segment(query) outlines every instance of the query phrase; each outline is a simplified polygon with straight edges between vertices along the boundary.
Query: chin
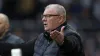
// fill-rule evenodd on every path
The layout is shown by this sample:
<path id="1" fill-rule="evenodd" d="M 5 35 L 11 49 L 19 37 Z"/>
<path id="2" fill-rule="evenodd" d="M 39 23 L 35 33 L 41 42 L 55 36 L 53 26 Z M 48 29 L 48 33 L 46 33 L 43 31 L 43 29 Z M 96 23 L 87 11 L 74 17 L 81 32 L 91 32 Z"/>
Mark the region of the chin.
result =
<path id="1" fill-rule="evenodd" d="M 48 31 L 48 29 L 46 28 L 43 29 L 46 31 Z"/>
<path id="2" fill-rule="evenodd" d="M 44 30 L 48 32 L 50 32 L 50 30 L 46 28 Z"/>

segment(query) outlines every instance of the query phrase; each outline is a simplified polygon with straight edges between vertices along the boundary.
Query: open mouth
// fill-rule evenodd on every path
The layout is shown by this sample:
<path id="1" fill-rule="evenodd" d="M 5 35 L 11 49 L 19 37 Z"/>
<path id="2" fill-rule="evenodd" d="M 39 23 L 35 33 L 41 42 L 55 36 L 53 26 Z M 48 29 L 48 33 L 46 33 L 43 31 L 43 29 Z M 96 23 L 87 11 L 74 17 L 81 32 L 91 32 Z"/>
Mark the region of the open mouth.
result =
<path id="1" fill-rule="evenodd" d="M 46 25 L 48 24 L 43 24 Z"/>
<path id="2" fill-rule="evenodd" d="M 47 25 L 45 22 L 44 25 Z"/>
<path id="3" fill-rule="evenodd" d="M 47 24 L 44 24 L 44 26 L 47 26 Z"/>

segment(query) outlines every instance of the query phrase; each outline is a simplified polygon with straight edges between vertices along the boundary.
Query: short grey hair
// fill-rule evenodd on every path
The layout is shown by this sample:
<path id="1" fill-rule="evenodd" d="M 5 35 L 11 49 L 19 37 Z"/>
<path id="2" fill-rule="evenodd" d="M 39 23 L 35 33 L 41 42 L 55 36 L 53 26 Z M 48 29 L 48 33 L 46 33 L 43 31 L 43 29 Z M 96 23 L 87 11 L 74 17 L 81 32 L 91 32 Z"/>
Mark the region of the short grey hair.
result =
<path id="1" fill-rule="evenodd" d="M 0 18 L 2 18 L 3 19 L 5 23 L 9 25 L 10 24 L 9 21 L 8 16 L 6 14 L 0 13 Z"/>
<path id="2" fill-rule="evenodd" d="M 49 5 L 45 7 L 45 9 L 50 8 L 55 8 L 57 11 L 57 13 L 63 15 L 65 20 L 66 20 L 66 11 L 64 7 L 65 6 L 63 6 L 59 4 L 49 4 Z"/>

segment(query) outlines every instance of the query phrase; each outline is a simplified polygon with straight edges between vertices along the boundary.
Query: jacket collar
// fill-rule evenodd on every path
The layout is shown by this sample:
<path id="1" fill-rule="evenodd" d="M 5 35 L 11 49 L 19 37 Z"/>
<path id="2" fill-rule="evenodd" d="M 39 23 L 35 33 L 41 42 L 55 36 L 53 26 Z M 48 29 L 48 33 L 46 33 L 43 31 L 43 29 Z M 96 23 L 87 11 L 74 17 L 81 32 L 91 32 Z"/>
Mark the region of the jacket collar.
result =
<path id="1" fill-rule="evenodd" d="M 66 27 L 67 23 L 65 20 L 65 22 L 55 29 L 53 30 L 57 30 L 60 31 L 62 26 L 65 26 L 66 29 L 67 25 Z"/>

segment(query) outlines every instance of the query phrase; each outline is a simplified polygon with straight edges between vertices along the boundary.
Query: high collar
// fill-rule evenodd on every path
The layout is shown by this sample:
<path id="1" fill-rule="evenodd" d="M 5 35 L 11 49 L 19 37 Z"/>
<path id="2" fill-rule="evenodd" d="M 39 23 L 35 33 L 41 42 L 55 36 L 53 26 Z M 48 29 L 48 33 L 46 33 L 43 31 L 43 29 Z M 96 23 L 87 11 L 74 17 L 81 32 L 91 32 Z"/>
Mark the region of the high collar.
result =
<path id="1" fill-rule="evenodd" d="M 64 26 L 68 25 L 67 24 L 66 20 L 64 23 L 59 26 L 55 29 L 54 30 L 56 30 L 60 31 L 62 26 Z M 67 27 L 65 27 L 65 28 L 66 28 Z M 52 30 L 52 31 L 53 31 L 53 30 Z"/>

